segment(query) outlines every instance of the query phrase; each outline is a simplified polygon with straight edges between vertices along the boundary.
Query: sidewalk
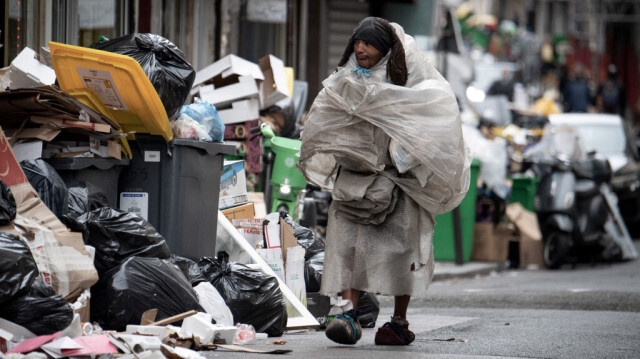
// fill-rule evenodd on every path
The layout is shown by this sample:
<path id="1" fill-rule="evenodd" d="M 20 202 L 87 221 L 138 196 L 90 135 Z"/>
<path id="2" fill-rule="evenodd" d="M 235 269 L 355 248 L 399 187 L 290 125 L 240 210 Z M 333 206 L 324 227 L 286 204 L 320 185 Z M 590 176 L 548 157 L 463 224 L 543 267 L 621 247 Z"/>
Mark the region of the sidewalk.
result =
<path id="1" fill-rule="evenodd" d="M 477 275 L 485 275 L 495 271 L 499 271 L 504 270 L 504 264 L 497 262 L 469 262 L 458 265 L 453 262 L 445 262 L 437 261 L 435 264 L 435 268 L 433 281 L 443 280 L 457 278 L 466 278 L 473 277 Z"/>

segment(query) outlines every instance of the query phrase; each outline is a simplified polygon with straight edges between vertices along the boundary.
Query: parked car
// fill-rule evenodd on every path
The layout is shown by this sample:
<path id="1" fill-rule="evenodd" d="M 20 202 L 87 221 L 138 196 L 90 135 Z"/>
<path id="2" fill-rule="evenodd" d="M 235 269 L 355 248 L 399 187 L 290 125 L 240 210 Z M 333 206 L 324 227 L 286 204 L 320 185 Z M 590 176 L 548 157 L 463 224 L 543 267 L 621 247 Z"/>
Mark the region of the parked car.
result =
<path id="1" fill-rule="evenodd" d="M 635 142 L 620 116 L 609 114 L 581 113 L 562 113 L 548 116 L 550 123 L 556 125 L 568 125 L 574 127 L 579 134 L 582 147 L 585 152 L 596 151 L 596 156 L 604 157 L 609 160 L 613 173 L 611 187 L 618 197 L 619 209 L 629 232 L 635 238 L 640 237 L 640 158 Z"/>

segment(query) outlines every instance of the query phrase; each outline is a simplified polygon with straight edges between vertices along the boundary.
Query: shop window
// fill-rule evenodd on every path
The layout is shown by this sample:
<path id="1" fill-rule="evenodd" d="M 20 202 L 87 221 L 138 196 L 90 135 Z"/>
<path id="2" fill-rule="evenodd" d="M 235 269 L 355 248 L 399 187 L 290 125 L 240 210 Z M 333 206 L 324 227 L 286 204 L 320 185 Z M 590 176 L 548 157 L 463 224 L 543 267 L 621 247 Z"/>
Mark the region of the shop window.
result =
<path id="1" fill-rule="evenodd" d="M 39 19 L 39 7 L 35 1 L 19 0 L 9 0 L 7 1 L 0 1 L 5 16 L 0 17 L 7 21 L 0 27 L 1 33 L 1 42 L 4 45 L 0 49 L 2 56 L 0 59 L 4 65 L 10 63 L 26 46 L 36 50 L 40 44 L 38 27 Z"/>
<path id="2" fill-rule="evenodd" d="M 53 2 L 53 14 L 54 18 L 52 40 L 82 46 L 88 46 L 98 41 L 100 37 L 113 38 L 129 33 L 130 25 L 129 17 L 134 2 L 123 0 L 58 0 Z"/>

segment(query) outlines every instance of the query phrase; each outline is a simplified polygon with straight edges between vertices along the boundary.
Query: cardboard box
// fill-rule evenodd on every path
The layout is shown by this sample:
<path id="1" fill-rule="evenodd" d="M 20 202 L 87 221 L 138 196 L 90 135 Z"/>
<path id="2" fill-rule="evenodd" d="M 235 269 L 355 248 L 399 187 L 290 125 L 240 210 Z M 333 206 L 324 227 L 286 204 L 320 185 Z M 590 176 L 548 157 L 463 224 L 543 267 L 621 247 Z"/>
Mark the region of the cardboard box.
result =
<path id="1" fill-rule="evenodd" d="M 244 99 L 258 98 L 259 94 L 258 86 L 252 76 L 240 76 L 237 83 L 232 84 L 219 88 L 215 88 L 214 85 L 206 85 L 200 87 L 200 97 L 202 101 L 206 101 L 214 105 L 218 109 L 223 109 L 230 106 L 232 102 Z"/>
<path id="2" fill-rule="evenodd" d="M 225 209 L 221 211 L 229 221 L 233 221 L 235 219 L 253 219 L 255 215 L 254 207 L 253 203 L 249 202 L 241 205 Z"/>
<path id="3" fill-rule="evenodd" d="M 12 89 L 23 88 L 29 88 L 54 84 L 56 79 L 55 71 L 51 68 L 41 63 L 37 60 L 35 51 L 27 47 L 25 47 L 11 63 L 10 66 L 10 75 L 11 87 Z"/>
<path id="4" fill-rule="evenodd" d="M 225 161 L 223 167 L 220 183 L 219 206 L 220 210 L 239 205 L 248 202 L 246 179 L 246 175 L 244 167 L 244 161 L 240 160 L 235 161 Z"/>
<path id="5" fill-rule="evenodd" d="M 264 80 L 260 85 L 261 109 L 267 108 L 290 96 L 284 64 L 282 60 L 272 55 L 267 55 L 259 59 L 258 63 L 261 70 L 264 75 Z"/>
<path id="6" fill-rule="evenodd" d="M 259 110 L 259 100 L 255 98 L 232 102 L 231 107 L 232 108 L 220 110 L 218 112 L 224 124 L 228 124 L 241 123 L 257 119 L 260 117 Z"/>
<path id="7" fill-rule="evenodd" d="M 277 221 L 273 220 L 264 225 L 264 229 L 265 243 L 268 248 L 282 248 L 282 258 L 287 258 L 286 255 L 287 248 L 299 245 L 294 235 L 292 226 L 282 220 Z M 267 217 L 274 215 L 279 217 L 279 213 L 270 213 Z"/>
<path id="8" fill-rule="evenodd" d="M 264 80 L 264 76 L 259 66 L 256 64 L 232 54 L 230 54 L 207 66 L 196 73 L 193 87 L 201 85 L 209 81 L 213 82 L 214 86 L 221 87 L 236 82 L 239 76 L 250 76 L 257 80 Z"/>
<path id="9" fill-rule="evenodd" d="M 519 241 L 519 268 L 540 268 L 544 267 L 543 242 L 542 240 L 533 239 L 525 235 L 521 234 Z"/>
<path id="10" fill-rule="evenodd" d="M 542 267 L 544 264 L 542 235 L 541 234 L 535 213 L 527 210 L 521 204 L 516 202 L 508 205 L 506 209 L 506 215 L 515 225 L 520 233 L 519 244 L 519 268 Z"/>
<path id="11" fill-rule="evenodd" d="M 507 224 L 501 223 L 496 226 L 491 222 L 476 222 L 474 226 L 473 247 L 472 255 L 471 259 L 475 261 L 506 262 L 508 254 L 508 241 L 517 238 Z"/>

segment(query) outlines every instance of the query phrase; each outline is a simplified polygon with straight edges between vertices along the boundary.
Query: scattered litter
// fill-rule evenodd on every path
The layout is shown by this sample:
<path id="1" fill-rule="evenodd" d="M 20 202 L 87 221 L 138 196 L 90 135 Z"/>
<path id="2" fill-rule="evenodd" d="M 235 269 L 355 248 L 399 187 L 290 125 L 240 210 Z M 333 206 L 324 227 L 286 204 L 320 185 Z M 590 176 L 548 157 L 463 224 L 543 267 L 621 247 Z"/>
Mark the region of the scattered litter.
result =
<path id="1" fill-rule="evenodd" d="M 449 338 L 447 339 L 427 339 L 427 341 L 435 341 L 452 342 L 466 342 L 470 341 L 468 339 L 456 338 Z"/>

